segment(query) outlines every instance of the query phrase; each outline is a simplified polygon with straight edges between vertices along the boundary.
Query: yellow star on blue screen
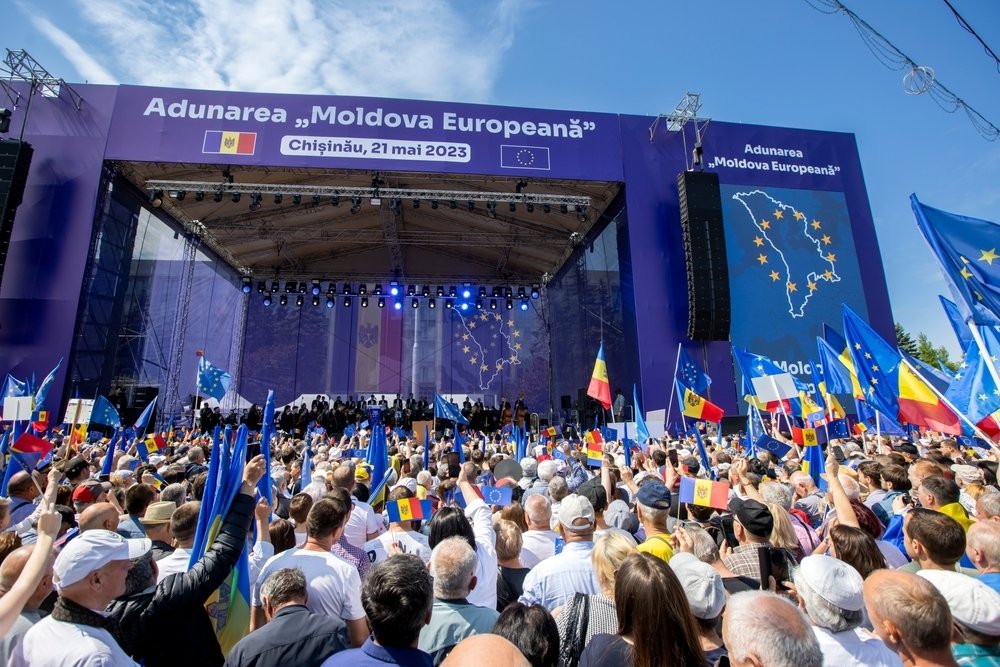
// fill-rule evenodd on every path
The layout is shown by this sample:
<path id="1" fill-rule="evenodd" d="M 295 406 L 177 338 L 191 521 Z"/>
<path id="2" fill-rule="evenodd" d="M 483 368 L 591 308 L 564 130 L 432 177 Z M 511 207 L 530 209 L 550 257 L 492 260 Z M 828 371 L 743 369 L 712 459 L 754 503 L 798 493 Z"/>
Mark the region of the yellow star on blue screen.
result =
<path id="1" fill-rule="evenodd" d="M 984 261 L 991 265 L 994 260 L 1000 258 L 1000 255 L 995 254 L 995 248 L 992 248 L 988 250 L 981 250 L 981 256 L 978 261 Z"/>

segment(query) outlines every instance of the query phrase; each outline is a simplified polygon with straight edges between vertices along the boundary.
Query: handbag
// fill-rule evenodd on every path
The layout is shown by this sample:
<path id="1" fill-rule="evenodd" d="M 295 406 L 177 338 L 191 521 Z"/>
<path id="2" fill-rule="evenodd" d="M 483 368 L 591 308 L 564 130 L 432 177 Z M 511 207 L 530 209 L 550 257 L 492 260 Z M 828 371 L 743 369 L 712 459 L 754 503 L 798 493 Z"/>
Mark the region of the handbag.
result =
<path id="1" fill-rule="evenodd" d="M 585 645 L 589 620 L 589 597 L 585 594 L 577 593 L 570 604 L 567 613 L 567 633 L 565 641 L 560 645 L 559 660 L 559 667 L 577 667 L 579 660 Z"/>

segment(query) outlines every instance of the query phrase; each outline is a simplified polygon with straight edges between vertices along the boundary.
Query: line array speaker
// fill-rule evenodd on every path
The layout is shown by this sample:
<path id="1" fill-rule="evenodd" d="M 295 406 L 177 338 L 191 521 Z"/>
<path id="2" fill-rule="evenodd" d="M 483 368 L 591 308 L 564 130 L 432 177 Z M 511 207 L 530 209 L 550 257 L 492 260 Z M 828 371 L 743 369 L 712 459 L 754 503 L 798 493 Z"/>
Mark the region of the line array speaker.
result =
<path id="1" fill-rule="evenodd" d="M 10 140 L 0 141 L 0 282 L 1 282 L 8 253 L 15 213 L 21 202 L 33 152 L 31 145 L 25 142 Z"/>
<path id="2" fill-rule="evenodd" d="M 688 337 L 693 340 L 729 340 L 731 314 L 728 268 L 718 173 L 686 171 L 678 175 L 679 203 L 687 273 L 688 303 Z"/>

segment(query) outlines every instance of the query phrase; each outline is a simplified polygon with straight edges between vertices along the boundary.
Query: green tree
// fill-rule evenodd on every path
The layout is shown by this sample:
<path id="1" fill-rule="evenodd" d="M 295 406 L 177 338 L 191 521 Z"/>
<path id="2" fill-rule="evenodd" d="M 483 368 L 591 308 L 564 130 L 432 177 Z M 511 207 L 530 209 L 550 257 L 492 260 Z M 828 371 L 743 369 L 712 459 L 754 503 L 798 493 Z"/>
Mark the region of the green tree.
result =
<path id="1" fill-rule="evenodd" d="M 957 370 L 958 364 L 950 360 L 948 350 L 943 346 L 936 346 L 932 343 L 927 335 L 923 333 L 919 333 L 916 341 L 917 352 L 914 356 L 932 366 L 937 367 L 940 359 L 941 363 L 953 371 Z"/>
<path id="2" fill-rule="evenodd" d="M 897 341 L 897 345 L 900 350 L 910 355 L 915 357 L 919 356 L 919 352 L 917 343 L 909 333 L 904 329 L 902 325 L 897 322 L 895 325 L 895 333 Z"/>

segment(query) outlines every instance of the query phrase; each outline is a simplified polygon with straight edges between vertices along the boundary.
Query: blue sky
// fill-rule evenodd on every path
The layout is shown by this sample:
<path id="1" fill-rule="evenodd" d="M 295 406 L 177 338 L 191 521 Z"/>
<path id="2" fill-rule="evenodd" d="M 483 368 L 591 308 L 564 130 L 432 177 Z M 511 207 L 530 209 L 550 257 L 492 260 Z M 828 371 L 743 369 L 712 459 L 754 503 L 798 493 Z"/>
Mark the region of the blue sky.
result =
<path id="1" fill-rule="evenodd" d="M 947 292 L 939 268 L 915 226 L 907 199 L 911 191 L 936 208 L 1000 221 L 1000 142 L 983 140 L 962 112 L 946 113 L 927 96 L 909 96 L 902 89 L 903 72 L 888 70 L 874 57 L 844 14 L 823 14 L 805 0 L 703 0 L 697 3 L 656 0 L 621 2 L 534 0 L 469 1 L 183 0 L 167 3 L 150 0 L 56 0 L 8 2 L 0 30 L 0 46 L 26 49 L 55 74 L 69 80 L 282 92 L 306 92 L 406 97 L 637 114 L 668 113 L 687 90 L 702 93 L 702 114 L 721 120 L 856 133 L 895 318 L 912 332 L 923 331 L 956 353 L 958 349 L 935 295 Z M 958 23 L 942 0 L 844 0 L 847 5 L 993 123 L 1000 126 L 1000 68 Z M 1000 2 L 951 1 L 994 51 L 1000 53 Z"/>

